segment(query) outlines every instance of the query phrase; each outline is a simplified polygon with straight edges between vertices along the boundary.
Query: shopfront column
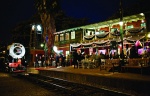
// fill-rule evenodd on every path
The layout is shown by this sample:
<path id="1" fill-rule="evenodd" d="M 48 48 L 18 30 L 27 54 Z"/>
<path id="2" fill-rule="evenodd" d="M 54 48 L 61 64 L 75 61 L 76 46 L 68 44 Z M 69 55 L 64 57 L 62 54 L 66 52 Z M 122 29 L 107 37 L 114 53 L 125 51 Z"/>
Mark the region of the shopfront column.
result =
<path id="1" fill-rule="evenodd" d="M 85 31 L 87 29 L 83 29 L 83 36 L 82 40 L 84 41 Z"/>

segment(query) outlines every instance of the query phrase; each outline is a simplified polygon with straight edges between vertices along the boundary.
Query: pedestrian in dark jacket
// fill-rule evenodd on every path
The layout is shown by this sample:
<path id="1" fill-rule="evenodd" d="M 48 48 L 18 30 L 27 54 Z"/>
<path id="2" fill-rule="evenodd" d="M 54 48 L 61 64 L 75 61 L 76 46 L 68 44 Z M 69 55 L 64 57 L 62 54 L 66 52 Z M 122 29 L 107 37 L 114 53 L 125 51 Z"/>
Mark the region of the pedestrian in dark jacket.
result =
<path id="1" fill-rule="evenodd" d="M 73 53 L 73 60 L 74 68 L 76 68 L 77 67 L 78 69 L 78 61 L 77 63 L 78 57 L 78 55 L 76 51 L 74 52 Z"/>
<path id="2" fill-rule="evenodd" d="M 82 55 L 80 51 L 78 51 L 77 56 L 78 63 L 79 61 L 80 63 L 82 59 Z"/>
<path id="3" fill-rule="evenodd" d="M 56 54 L 56 60 L 55 58 L 56 62 L 56 67 L 59 66 L 59 56 L 60 55 Z"/>

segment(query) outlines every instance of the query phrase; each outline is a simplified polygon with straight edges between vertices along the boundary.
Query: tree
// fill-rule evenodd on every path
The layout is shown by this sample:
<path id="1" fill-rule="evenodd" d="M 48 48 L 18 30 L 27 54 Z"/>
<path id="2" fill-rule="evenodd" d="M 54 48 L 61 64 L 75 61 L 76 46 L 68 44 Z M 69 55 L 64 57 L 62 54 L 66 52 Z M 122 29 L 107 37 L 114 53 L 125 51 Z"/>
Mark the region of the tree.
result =
<path id="1" fill-rule="evenodd" d="M 61 0 L 34 0 L 36 1 L 35 4 L 38 12 L 40 16 L 44 31 L 43 38 L 45 39 L 47 37 L 49 38 L 45 41 L 47 41 L 46 43 L 48 48 L 48 52 L 50 52 L 52 47 L 54 44 L 54 34 L 52 34 L 56 32 L 56 25 L 57 27 L 58 31 L 66 29 L 75 27 L 87 24 L 87 19 L 84 18 L 80 19 L 77 20 L 77 19 L 66 16 L 61 9 L 60 3 L 59 1 Z"/>
<path id="2" fill-rule="evenodd" d="M 23 23 L 19 23 L 11 32 L 12 36 L 12 42 L 15 42 L 23 44 L 26 48 L 27 47 L 29 46 L 30 38 L 30 32 L 31 28 L 30 27 L 29 22 L 21 22 Z"/>
<path id="3" fill-rule="evenodd" d="M 34 0 L 36 1 L 35 3 L 36 7 L 41 19 L 41 21 L 43 28 L 43 37 L 45 41 L 46 46 L 47 44 L 48 52 L 51 53 L 51 49 L 54 44 L 54 34 L 52 34 L 56 32 L 55 21 L 55 17 L 56 11 L 57 13 L 60 9 L 59 5 L 58 0 Z"/>
<path id="4" fill-rule="evenodd" d="M 35 0 L 35 6 L 37 10 L 37 13 L 32 16 L 28 21 L 23 21 L 19 23 L 12 29 L 11 34 L 12 32 L 13 42 L 19 42 L 28 47 L 29 45 L 30 36 L 31 26 L 32 28 L 31 24 L 35 23 L 36 24 L 41 23 L 44 30 L 43 38 L 45 41 L 46 36 L 48 37 L 48 41 L 47 43 L 49 51 L 52 47 L 54 43 L 54 37 L 53 33 L 63 30 L 75 27 L 82 26 L 88 24 L 88 20 L 87 18 L 83 18 L 77 19 L 72 17 L 66 16 L 66 15 L 61 8 L 59 3 L 58 1 L 60 0 Z"/>

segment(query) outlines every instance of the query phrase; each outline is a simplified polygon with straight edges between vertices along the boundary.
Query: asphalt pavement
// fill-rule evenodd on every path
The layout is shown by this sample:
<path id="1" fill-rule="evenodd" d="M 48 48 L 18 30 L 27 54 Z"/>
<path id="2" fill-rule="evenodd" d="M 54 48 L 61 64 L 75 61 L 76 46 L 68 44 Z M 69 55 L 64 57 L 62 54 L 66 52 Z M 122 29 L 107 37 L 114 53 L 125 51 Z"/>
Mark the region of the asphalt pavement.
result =
<path id="1" fill-rule="evenodd" d="M 0 72 L 0 96 L 61 96 L 61 94 L 57 93 L 54 92 L 54 91 L 46 89 L 30 82 L 26 81 L 22 79 L 16 78 L 16 77 L 11 75 L 7 73 L 4 73 Z"/>

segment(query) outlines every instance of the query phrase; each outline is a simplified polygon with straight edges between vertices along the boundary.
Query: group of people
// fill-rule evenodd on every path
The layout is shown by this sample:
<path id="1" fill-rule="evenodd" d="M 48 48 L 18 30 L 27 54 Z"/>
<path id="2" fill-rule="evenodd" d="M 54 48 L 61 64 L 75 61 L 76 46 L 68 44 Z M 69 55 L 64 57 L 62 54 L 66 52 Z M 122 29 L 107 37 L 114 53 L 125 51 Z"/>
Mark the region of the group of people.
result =
<path id="1" fill-rule="evenodd" d="M 45 56 L 44 55 L 40 55 L 36 54 L 35 58 L 34 67 L 42 67 L 46 66 L 45 63 Z"/>
<path id="2" fill-rule="evenodd" d="M 101 58 L 102 59 L 106 58 L 104 54 L 100 53 L 101 54 L 92 53 L 91 55 L 83 53 L 85 54 L 83 54 L 80 52 L 82 51 L 74 51 L 73 54 L 73 62 L 72 62 L 74 66 L 74 68 L 79 68 L 79 64 L 82 63 L 83 63 L 84 66 L 84 62 L 85 63 L 89 62 L 87 63 L 91 62 L 91 65 L 90 63 L 88 67 L 92 68 L 96 68 L 100 66 L 101 62 Z"/>
<path id="3" fill-rule="evenodd" d="M 79 64 L 81 64 L 81 61 L 87 59 L 91 60 L 89 59 L 97 60 L 99 62 L 98 60 L 102 60 L 99 58 L 98 59 L 99 55 L 96 56 L 96 54 L 92 54 L 90 57 L 88 54 L 82 54 L 81 51 L 77 51 L 79 50 L 72 52 L 71 54 L 67 56 L 67 57 L 62 54 L 63 53 L 55 54 L 54 53 L 53 59 L 50 59 L 50 60 L 43 55 L 36 54 L 35 59 L 34 66 L 37 67 L 41 67 L 52 66 L 59 67 L 63 67 L 71 65 L 74 65 L 74 68 L 79 68 Z M 100 57 L 105 57 L 101 55 Z M 45 60 L 46 58 L 46 62 Z"/>
<path id="4" fill-rule="evenodd" d="M 54 66 L 56 67 L 61 66 L 65 67 L 66 65 L 65 60 L 66 58 L 63 54 L 59 53 L 61 54 L 56 54 L 52 57 L 50 58 L 43 56 L 45 55 L 36 54 L 35 58 L 34 67 L 41 67 Z M 53 62 L 54 60 L 54 64 Z"/>
<path id="5" fill-rule="evenodd" d="M 73 60 L 74 68 L 79 68 L 79 63 L 81 63 L 81 60 L 85 58 L 84 57 L 82 53 L 81 55 L 81 51 L 74 51 L 73 54 Z"/>
<path id="6" fill-rule="evenodd" d="M 66 57 L 61 53 L 60 54 L 56 54 L 55 59 L 55 65 L 56 67 L 60 66 L 65 67 L 66 66 L 66 62 L 65 61 Z"/>

